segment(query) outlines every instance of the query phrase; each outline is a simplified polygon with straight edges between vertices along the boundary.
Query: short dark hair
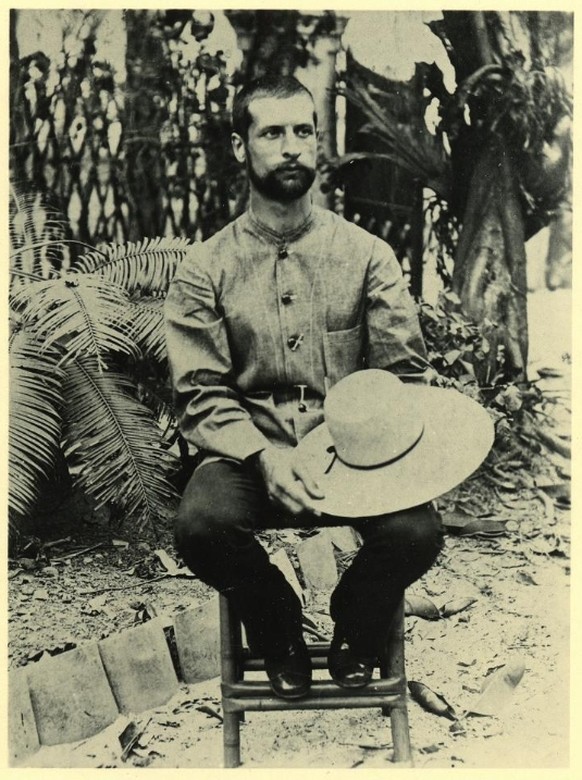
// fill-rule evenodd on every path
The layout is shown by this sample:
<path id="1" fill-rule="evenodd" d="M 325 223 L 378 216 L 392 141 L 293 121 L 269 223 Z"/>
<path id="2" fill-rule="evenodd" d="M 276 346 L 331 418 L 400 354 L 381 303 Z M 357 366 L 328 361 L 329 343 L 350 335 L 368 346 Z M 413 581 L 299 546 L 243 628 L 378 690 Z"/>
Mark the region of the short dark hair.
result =
<path id="1" fill-rule="evenodd" d="M 305 93 L 313 102 L 313 96 L 309 89 L 302 84 L 298 79 L 292 76 L 284 76 L 269 74 L 253 80 L 241 88 L 236 94 L 233 101 L 232 116 L 232 129 L 246 141 L 248 136 L 248 130 L 252 120 L 249 110 L 249 106 L 253 99 L 267 97 L 286 98 Z M 316 122 L 316 115 L 314 109 L 314 125 Z"/>

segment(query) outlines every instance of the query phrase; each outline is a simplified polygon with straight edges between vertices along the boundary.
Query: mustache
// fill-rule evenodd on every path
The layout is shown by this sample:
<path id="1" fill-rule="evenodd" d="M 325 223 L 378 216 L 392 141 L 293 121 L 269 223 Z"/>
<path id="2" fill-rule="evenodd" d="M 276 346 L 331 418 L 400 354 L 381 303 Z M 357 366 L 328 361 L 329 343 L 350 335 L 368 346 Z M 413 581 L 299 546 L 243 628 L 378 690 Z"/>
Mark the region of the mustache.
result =
<path id="1" fill-rule="evenodd" d="M 308 172 L 312 169 L 308 167 L 301 163 L 295 162 L 293 163 L 284 163 L 279 166 L 275 169 L 278 173 L 279 171 L 286 172 L 290 172 L 303 171 Z"/>

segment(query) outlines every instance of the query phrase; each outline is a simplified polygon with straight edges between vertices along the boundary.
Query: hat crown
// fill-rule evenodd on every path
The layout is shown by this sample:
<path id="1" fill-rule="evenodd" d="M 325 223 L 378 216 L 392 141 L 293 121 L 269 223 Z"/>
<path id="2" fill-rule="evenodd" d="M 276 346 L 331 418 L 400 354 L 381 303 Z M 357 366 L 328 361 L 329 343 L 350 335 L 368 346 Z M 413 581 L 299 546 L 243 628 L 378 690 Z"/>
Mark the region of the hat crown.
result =
<path id="1" fill-rule="evenodd" d="M 378 368 L 352 373 L 331 389 L 324 402 L 324 415 L 338 458 L 348 465 L 363 468 L 377 466 L 397 459 L 411 449 L 422 435 L 424 424 L 418 405 L 414 404 L 406 390 L 406 385 L 395 375 Z"/>

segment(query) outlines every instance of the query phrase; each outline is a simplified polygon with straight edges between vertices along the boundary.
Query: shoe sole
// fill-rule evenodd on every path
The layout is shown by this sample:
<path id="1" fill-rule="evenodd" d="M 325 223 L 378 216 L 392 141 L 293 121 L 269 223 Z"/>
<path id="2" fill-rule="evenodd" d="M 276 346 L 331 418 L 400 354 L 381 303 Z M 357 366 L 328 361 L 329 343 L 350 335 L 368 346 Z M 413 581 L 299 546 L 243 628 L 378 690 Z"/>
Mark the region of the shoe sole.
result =
<path id="1" fill-rule="evenodd" d="M 353 684 L 346 683 L 345 681 L 341 681 L 332 676 L 331 679 L 340 687 L 346 689 L 359 689 L 367 687 L 372 680 L 368 680 L 361 683 Z"/>
<path id="2" fill-rule="evenodd" d="M 272 693 L 278 698 L 285 700 L 295 700 L 300 699 L 306 697 L 309 693 L 309 689 L 292 694 L 288 694 L 284 695 L 277 692 L 271 687 Z"/>

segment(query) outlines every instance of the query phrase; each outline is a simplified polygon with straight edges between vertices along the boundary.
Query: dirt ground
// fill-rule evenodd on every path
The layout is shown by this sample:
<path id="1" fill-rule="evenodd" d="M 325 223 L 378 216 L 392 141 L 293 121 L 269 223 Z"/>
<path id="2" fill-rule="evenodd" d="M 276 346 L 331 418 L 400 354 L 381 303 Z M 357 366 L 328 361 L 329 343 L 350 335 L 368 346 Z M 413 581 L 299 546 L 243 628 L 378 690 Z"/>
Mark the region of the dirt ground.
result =
<path id="1" fill-rule="evenodd" d="M 407 593 L 412 606 L 418 596 L 431 601 L 439 610 L 438 620 L 409 615 L 406 619 L 407 679 L 425 684 L 452 707 L 450 718 L 432 713 L 411 698 L 409 709 L 415 768 L 559 768 L 569 764 L 569 642 L 570 538 L 569 461 L 556 454 L 541 464 L 537 483 L 529 479 L 472 480 L 438 502 L 450 531 L 438 563 Z M 115 633 L 155 614 L 169 616 L 209 597 L 209 589 L 194 579 L 170 576 L 153 550 L 162 549 L 175 558 L 169 531 L 157 539 L 125 529 L 113 532 L 102 519 L 91 517 L 83 527 L 67 528 L 66 519 L 48 531 L 42 544 L 31 545 L 9 566 L 9 665 L 11 669 L 37 660 L 42 652 L 54 652 Z M 128 720 L 121 717 L 104 732 L 81 743 L 43 748 L 25 764 L 29 767 L 217 768 L 222 765 L 219 683 L 215 680 L 183 687 L 167 704 L 133 719 L 145 731 L 124 763 L 118 737 Z M 249 713 L 242 727 L 242 754 L 245 768 L 389 768 L 392 752 L 389 724 L 375 709 L 296 713 Z M 544 379 L 546 389 L 561 401 L 549 413 L 556 415 L 558 433 L 566 438 L 569 427 L 569 322 L 562 291 L 536 296 L 538 332 L 534 329 L 534 365 L 553 365 L 558 375 Z M 328 593 L 312 592 L 306 610 L 320 633 L 329 633 Z M 478 714 L 482 686 L 493 681 L 506 692 L 494 699 L 492 715 Z M 273 551 L 282 546 L 291 553 L 300 533 L 288 531 L 284 536 L 266 535 L 264 541 Z M 549 301 L 555 309 L 557 326 L 548 341 L 543 326 Z M 515 687 L 502 683 L 502 676 L 510 667 L 524 672 Z M 460 526 L 468 520 L 477 522 L 476 531 L 468 535 Z M 462 608 L 443 618 L 452 602 Z"/>

